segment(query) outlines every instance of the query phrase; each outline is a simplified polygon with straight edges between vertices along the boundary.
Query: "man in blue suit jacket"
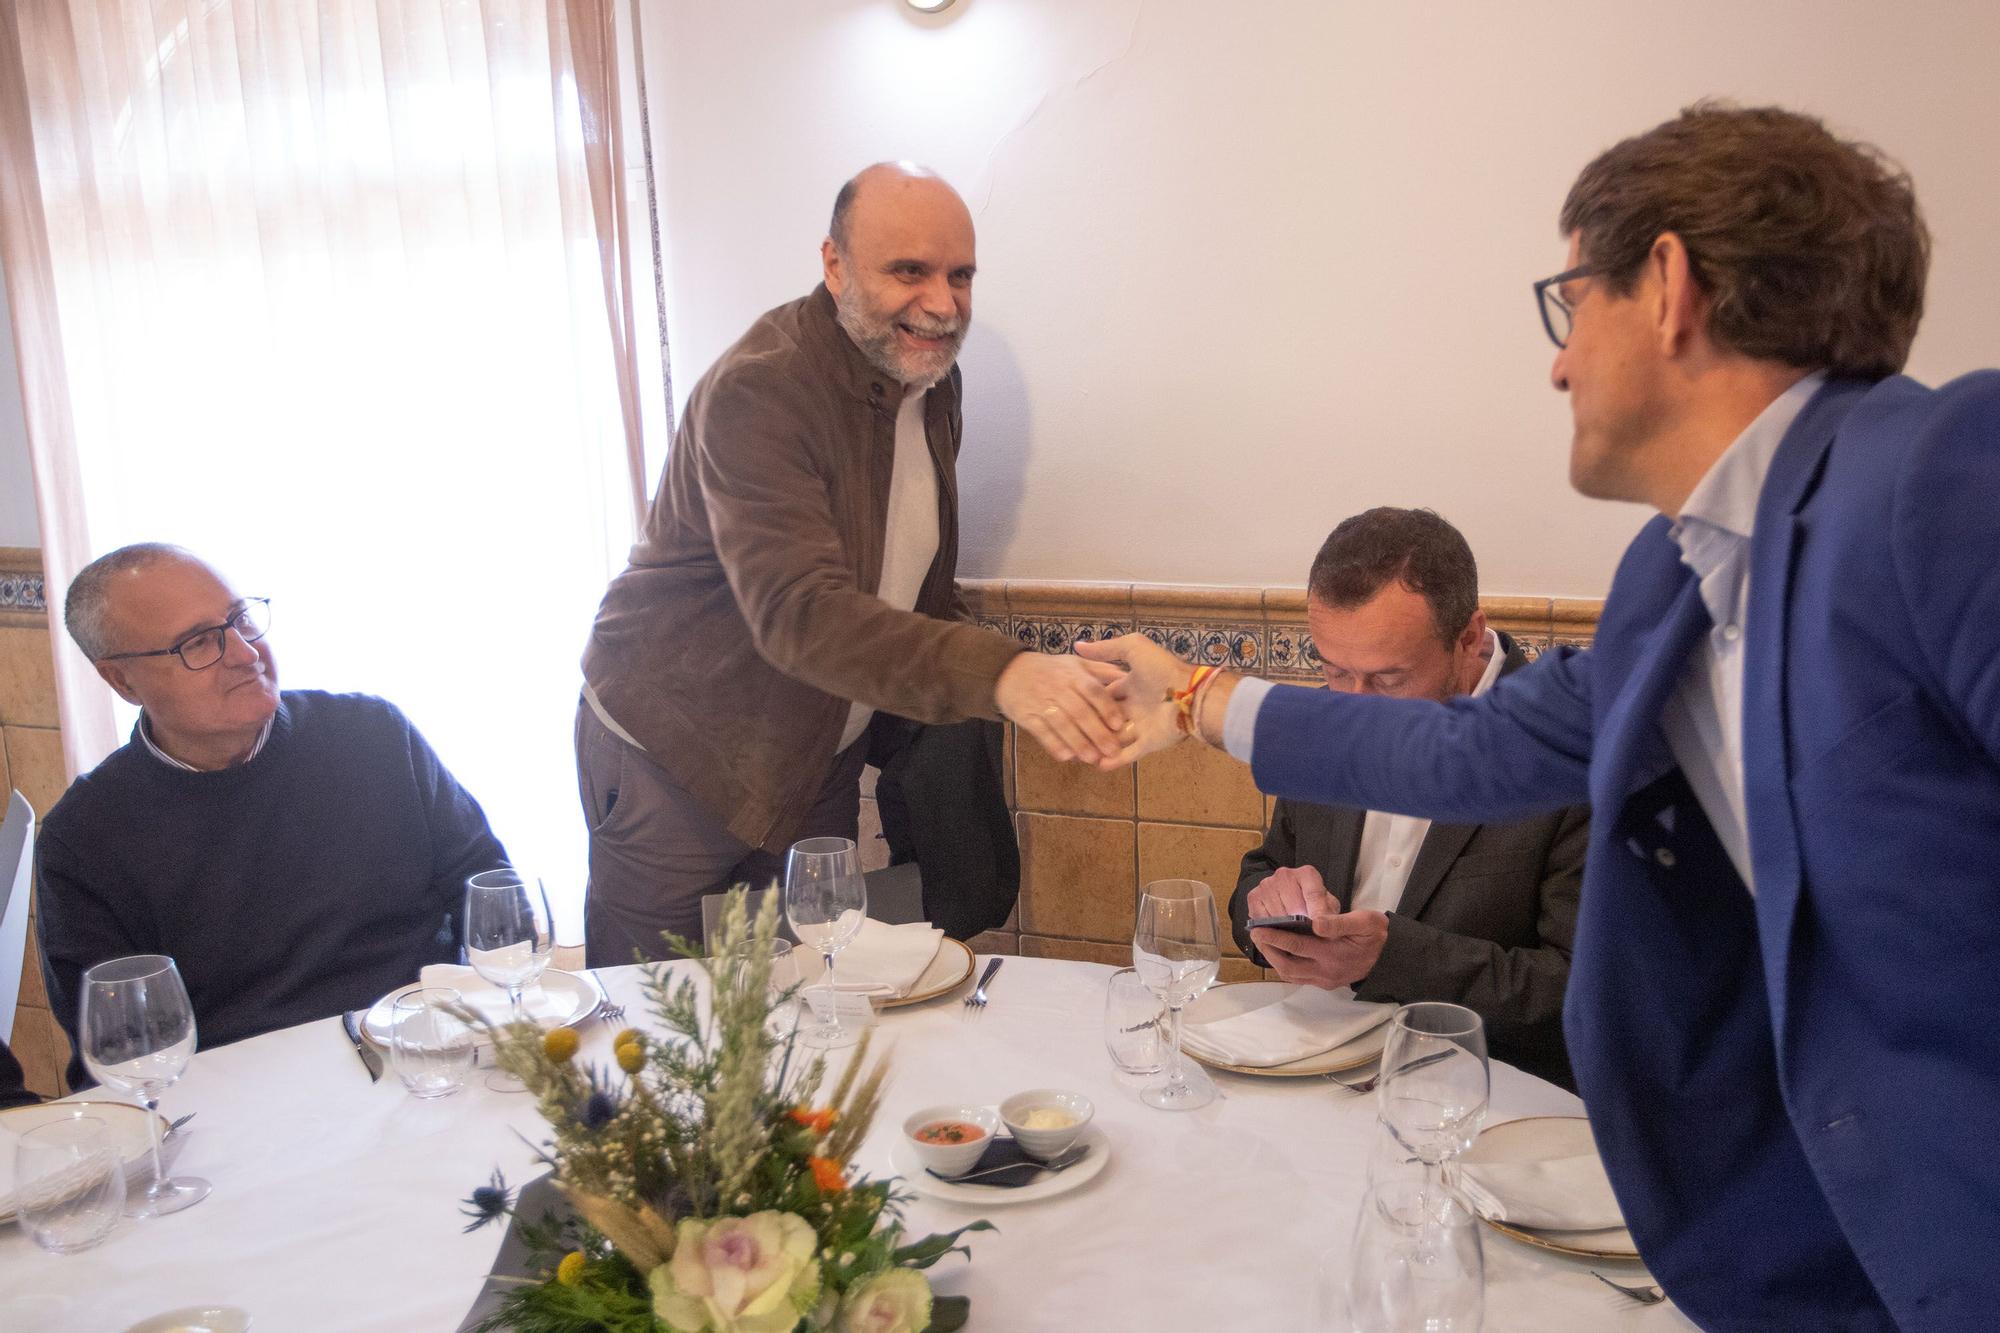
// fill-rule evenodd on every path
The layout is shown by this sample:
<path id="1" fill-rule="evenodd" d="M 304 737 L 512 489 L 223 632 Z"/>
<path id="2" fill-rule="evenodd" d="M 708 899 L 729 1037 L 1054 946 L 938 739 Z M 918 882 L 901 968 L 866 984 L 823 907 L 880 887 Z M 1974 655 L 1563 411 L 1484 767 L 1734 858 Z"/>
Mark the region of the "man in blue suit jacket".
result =
<path id="1" fill-rule="evenodd" d="M 1176 714 L 1253 765 L 1260 786 L 1281 796 L 1458 820 L 1510 819 L 1585 799 L 1595 808 L 1564 1027 L 1606 1167 L 1644 1257 L 1684 1312 L 1711 1329 L 1987 1329 L 2000 1316 L 2000 736 L 2000 374 L 1981 371 L 1933 391 L 1898 375 L 1920 317 L 1929 243 L 1906 177 L 1876 155 L 1793 113 L 1702 105 L 1601 155 L 1579 178 L 1562 213 L 1569 270 L 1537 286 L 1574 418 L 1571 479 L 1583 493 L 1656 507 L 1619 566 L 1592 650 L 1551 652 L 1478 698 L 1439 703 L 1363 698 L 1219 677 L 1182 710 L 1162 699 L 1188 683 L 1188 669 L 1142 638 L 1077 649 L 1133 668 L 1124 693 L 1153 707 L 1132 727 L 1130 758 L 1176 740 Z"/>

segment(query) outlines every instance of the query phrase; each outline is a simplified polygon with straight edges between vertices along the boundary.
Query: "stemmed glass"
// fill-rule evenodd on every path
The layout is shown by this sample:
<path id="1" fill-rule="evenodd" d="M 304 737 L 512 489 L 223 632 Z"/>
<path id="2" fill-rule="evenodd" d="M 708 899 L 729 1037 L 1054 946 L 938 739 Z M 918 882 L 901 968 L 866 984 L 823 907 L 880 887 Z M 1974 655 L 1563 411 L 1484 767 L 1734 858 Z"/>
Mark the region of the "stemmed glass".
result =
<path id="1" fill-rule="evenodd" d="M 1458 1005 L 1428 1002 L 1402 1006 L 1393 1016 L 1381 1059 L 1382 1078 L 1378 1088 L 1378 1115 L 1398 1143 L 1423 1165 L 1425 1195 L 1436 1197 L 1440 1168 L 1470 1148 L 1487 1112 L 1490 1077 L 1483 1022 L 1475 1012 Z"/>
<path id="2" fill-rule="evenodd" d="M 827 1049 L 847 1046 L 859 1039 L 858 1029 L 841 1021 L 835 984 L 835 958 L 859 934 L 866 916 L 866 887 L 853 840 L 837 837 L 822 837 L 800 840 L 789 849 L 783 902 L 788 923 L 803 946 L 820 952 L 826 966 L 823 986 L 808 988 L 806 993 L 817 1022 L 799 1032 L 800 1039 L 809 1047 Z"/>
<path id="3" fill-rule="evenodd" d="M 547 896 L 541 882 L 510 867 L 476 873 L 467 880 L 464 933 L 468 961 L 481 978 L 508 991 L 511 1023 L 529 1021 L 523 997 L 526 986 L 536 982 L 551 961 L 555 939 Z"/>
<path id="4" fill-rule="evenodd" d="M 1142 1101 L 1158 1109 L 1191 1110 L 1208 1104 L 1215 1095 L 1213 1083 L 1204 1076 L 1189 1080 L 1181 1051 L 1182 1009 L 1214 982 L 1219 968 L 1220 944 L 1214 896 L 1209 886 L 1194 880 L 1162 880 L 1146 885 L 1140 899 L 1134 937 L 1134 965 L 1142 981 L 1164 1004 L 1169 1035 L 1166 1079 L 1143 1090 Z"/>
<path id="5" fill-rule="evenodd" d="M 132 1095 L 146 1108 L 154 1169 L 152 1182 L 131 1205 L 130 1216 L 155 1218 L 191 1207 L 209 1195 L 209 1182 L 193 1177 L 166 1178 L 162 1161 L 158 1106 L 162 1093 L 180 1078 L 197 1046 L 196 1020 L 175 960 L 164 955 L 140 955 L 102 962 L 85 971 L 80 989 L 79 1030 L 85 1066 L 99 1083 Z"/>

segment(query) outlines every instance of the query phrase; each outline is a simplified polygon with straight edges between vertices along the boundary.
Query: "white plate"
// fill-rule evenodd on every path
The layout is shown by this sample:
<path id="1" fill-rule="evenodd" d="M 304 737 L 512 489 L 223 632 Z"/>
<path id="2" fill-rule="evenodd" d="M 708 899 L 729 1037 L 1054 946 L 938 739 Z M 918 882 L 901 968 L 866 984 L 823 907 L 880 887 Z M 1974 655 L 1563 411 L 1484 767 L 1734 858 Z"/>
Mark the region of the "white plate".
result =
<path id="1" fill-rule="evenodd" d="M 1087 1126 L 1076 1142 L 1089 1145 L 1090 1151 L 1079 1163 L 1060 1172 L 1043 1175 L 1030 1184 L 1013 1189 L 946 1181 L 930 1174 L 900 1135 L 891 1150 L 891 1164 L 913 1192 L 942 1200 L 982 1208 L 1034 1201 L 1070 1192 L 1088 1183 L 1104 1169 L 1110 1155 L 1109 1140 L 1098 1126 Z"/>
<path id="2" fill-rule="evenodd" d="M 1387 1039 L 1390 1024 L 1385 1021 L 1338 1047 L 1276 1066 L 1244 1066 L 1210 1059 L 1183 1045 L 1183 1054 L 1211 1068 L 1258 1077 L 1299 1077 L 1343 1072 L 1363 1066 L 1379 1057 Z M 1216 1022 L 1278 1003 L 1297 988 L 1290 983 L 1263 981 L 1224 984 L 1212 988 L 1196 999 L 1183 1018 L 1186 1023 Z"/>
<path id="3" fill-rule="evenodd" d="M 574 1027 L 590 1018 L 600 1002 L 600 993 L 588 977 L 549 969 L 543 973 L 538 987 L 531 987 L 524 993 L 524 1002 L 532 1017 L 545 1028 Z M 386 1049 L 390 1043 L 390 1015 L 395 1000 L 420 987 L 421 983 L 411 983 L 379 999 L 362 1020 L 362 1030 L 373 1043 Z"/>
<path id="4" fill-rule="evenodd" d="M 1468 1164 L 1551 1160 L 1597 1152 L 1587 1119 L 1580 1117 L 1530 1117 L 1487 1127 L 1460 1160 Z M 1530 1228 L 1483 1218 L 1482 1222 L 1503 1234 L 1537 1247 L 1578 1257 L 1610 1259 L 1636 1259 L 1639 1253 L 1630 1232 L 1622 1227 L 1583 1231 Z"/>
<path id="5" fill-rule="evenodd" d="M 936 954 L 905 996 L 885 998 L 880 1003 L 881 1008 L 895 1008 L 920 1003 L 948 993 L 964 982 L 972 975 L 976 960 L 970 948 L 962 942 L 946 937 L 941 940 Z"/>
<path id="6" fill-rule="evenodd" d="M 121 1160 L 128 1169 L 150 1156 L 151 1142 L 143 1108 L 131 1104 L 101 1101 L 44 1103 L 0 1111 L 0 1222 L 12 1221 L 16 1213 L 13 1197 L 14 1150 L 16 1137 L 33 1129 L 85 1112 L 107 1123 L 119 1148 Z M 160 1130 L 164 1136 L 170 1123 L 161 1115 Z"/>
<path id="7" fill-rule="evenodd" d="M 252 1324 L 247 1312 L 235 1306 L 199 1306 L 179 1309 L 151 1317 L 127 1329 L 125 1333 L 247 1333 Z"/>

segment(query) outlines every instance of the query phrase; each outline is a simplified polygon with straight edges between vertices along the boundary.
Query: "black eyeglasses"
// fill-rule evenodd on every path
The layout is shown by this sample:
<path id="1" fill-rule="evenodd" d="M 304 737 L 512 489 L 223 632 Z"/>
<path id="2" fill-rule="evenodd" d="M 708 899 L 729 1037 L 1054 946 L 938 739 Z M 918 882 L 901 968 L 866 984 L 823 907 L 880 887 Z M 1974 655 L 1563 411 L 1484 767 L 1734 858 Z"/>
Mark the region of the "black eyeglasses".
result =
<path id="1" fill-rule="evenodd" d="M 247 645 L 265 636 L 269 627 L 269 598 L 249 598 L 222 624 L 194 631 L 166 649 L 112 654 L 94 660 L 105 661 L 175 655 L 186 669 L 197 671 L 216 665 L 226 653 L 226 635 L 233 629 Z"/>
<path id="2" fill-rule="evenodd" d="M 1565 348 L 1573 326 L 1573 306 L 1564 297 L 1560 289 L 1562 283 L 1594 275 L 1594 265 L 1584 264 L 1537 282 L 1533 285 L 1545 331 L 1559 350 Z"/>

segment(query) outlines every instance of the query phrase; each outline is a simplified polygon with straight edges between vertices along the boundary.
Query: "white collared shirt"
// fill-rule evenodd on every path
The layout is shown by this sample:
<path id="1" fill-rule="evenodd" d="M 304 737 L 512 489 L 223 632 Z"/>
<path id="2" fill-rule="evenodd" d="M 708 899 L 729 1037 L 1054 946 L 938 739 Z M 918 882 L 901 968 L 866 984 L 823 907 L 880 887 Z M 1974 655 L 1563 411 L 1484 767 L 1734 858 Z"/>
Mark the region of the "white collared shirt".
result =
<path id="1" fill-rule="evenodd" d="M 187 772 L 200 772 L 204 771 L 173 757 L 160 748 L 151 736 L 150 722 L 142 711 L 138 731 L 142 741 L 150 753 L 161 762 L 173 768 Z M 256 758 L 269 739 L 276 716 L 275 711 L 264 725 L 250 751 L 241 762 L 247 763 Z"/>
<path id="2" fill-rule="evenodd" d="M 1357 853 L 1350 910 L 1393 911 L 1400 903 L 1415 859 L 1433 821 L 1424 818 L 1371 810 L 1366 813 Z M 1486 635 L 1489 659 L 1482 675 L 1471 692 L 1474 697 L 1485 693 L 1505 665 L 1497 634 L 1489 628 Z"/>
<path id="3" fill-rule="evenodd" d="M 1661 721 L 1670 749 L 1723 846 L 1751 893 L 1755 892 L 1747 822 L 1743 759 L 1744 622 L 1748 604 L 1751 544 L 1759 499 L 1774 455 L 1802 409 L 1825 381 L 1823 372 L 1802 379 L 1771 402 L 1714 463 L 1687 498 L 1670 533 L 1682 550 L 1682 560 L 1699 578 L 1699 593 L 1713 623 L 1709 632 L 1691 654 L 1684 675 L 1666 703 Z"/>

